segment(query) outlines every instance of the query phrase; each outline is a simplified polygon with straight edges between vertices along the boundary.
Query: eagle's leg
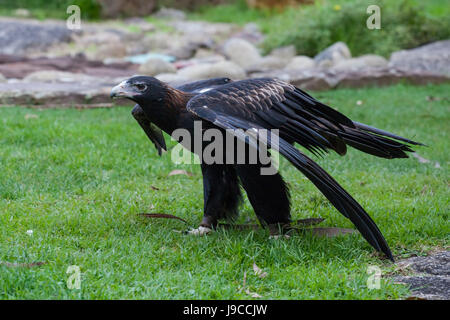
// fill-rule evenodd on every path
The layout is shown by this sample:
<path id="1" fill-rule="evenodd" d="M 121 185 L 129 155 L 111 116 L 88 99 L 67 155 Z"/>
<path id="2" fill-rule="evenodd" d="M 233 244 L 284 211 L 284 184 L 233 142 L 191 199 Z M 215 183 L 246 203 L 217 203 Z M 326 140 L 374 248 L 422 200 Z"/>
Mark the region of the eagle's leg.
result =
<path id="1" fill-rule="evenodd" d="M 236 171 L 247 194 L 250 202 L 261 224 L 265 227 L 269 228 L 271 235 L 277 235 L 289 230 L 290 220 L 290 202 L 289 191 L 284 181 L 279 173 L 272 175 L 261 175 L 261 165 L 257 164 L 245 164 L 241 165 L 236 165 Z"/>
<path id="2" fill-rule="evenodd" d="M 237 211 L 241 196 L 238 179 L 235 170 L 232 166 L 228 165 L 215 164 L 209 165 L 203 163 L 201 166 L 203 177 L 204 201 L 204 215 L 199 227 L 190 231 L 189 234 L 202 235 L 211 232 L 217 225 L 219 219 L 231 219 L 237 216 L 238 212 Z"/>

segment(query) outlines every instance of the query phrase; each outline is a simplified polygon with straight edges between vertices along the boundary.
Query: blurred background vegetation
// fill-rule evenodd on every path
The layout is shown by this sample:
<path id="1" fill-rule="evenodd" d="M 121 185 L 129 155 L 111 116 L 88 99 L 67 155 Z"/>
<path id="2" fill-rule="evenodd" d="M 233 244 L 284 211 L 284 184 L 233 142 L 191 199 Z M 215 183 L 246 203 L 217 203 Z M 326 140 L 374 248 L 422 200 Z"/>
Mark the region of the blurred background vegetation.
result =
<path id="1" fill-rule="evenodd" d="M 176 8 L 186 11 L 190 19 L 214 22 L 225 22 L 241 24 L 256 23 L 267 36 L 262 48 L 267 51 L 280 46 L 294 44 L 299 54 L 313 56 L 335 42 L 340 41 L 346 42 L 354 56 L 371 53 L 387 56 L 394 51 L 411 48 L 434 41 L 450 38 L 450 7 L 447 0 L 328 0 L 216 0 L 210 1 L 202 0 L 41 0 L 0 0 L 0 14 L 9 15 L 19 8 L 27 8 L 33 17 L 41 19 L 54 18 L 61 19 L 67 17 L 66 8 L 73 3 L 81 7 L 82 18 L 92 20 L 130 16 L 148 16 L 162 7 Z M 365 27 L 367 17 L 366 8 L 372 4 L 378 4 L 381 9 L 381 30 L 374 32 Z M 361 28 L 354 27 L 361 24 Z"/>

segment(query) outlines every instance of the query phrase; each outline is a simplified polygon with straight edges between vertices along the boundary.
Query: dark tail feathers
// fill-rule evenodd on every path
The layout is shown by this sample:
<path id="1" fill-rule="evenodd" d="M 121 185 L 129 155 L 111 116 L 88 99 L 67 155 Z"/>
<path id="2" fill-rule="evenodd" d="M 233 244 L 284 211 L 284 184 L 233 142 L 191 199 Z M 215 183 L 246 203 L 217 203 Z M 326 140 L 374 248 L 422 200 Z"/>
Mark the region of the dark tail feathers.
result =
<path id="1" fill-rule="evenodd" d="M 414 152 L 408 144 L 413 145 L 424 145 L 422 144 L 380 129 L 356 122 L 353 122 L 355 128 L 350 128 L 346 126 L 344 132 L 339 132 L 339 134 L 345 142 L 347 144 L 359 150 L 372 155 L 384 158 L 392 159 L 393 158 L 408 158 L 407 152 Z M 406 142 L 407 144 L 399 142 L 400 141 Z"/>

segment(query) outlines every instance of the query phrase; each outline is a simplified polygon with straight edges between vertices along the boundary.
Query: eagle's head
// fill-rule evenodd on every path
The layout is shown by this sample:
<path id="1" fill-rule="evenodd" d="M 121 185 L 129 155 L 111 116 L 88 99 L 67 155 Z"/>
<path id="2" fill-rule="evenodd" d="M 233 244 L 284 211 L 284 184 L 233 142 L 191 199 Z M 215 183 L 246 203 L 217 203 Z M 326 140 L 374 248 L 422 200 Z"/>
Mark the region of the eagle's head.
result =
<path id="1" fill-rule="evenodd" d="M 121 97 L 129 99 L 134 101 L 141 105 L 149 104 L 157 102 L 161 102 L 164 98 L 166 94 L 167 89 L 167 85 L 157 79 L 153 77 L 145 76 L 135 76 L 123 81 L 112 89 L 110 95 L 111 98 L 116 98 Z"/>

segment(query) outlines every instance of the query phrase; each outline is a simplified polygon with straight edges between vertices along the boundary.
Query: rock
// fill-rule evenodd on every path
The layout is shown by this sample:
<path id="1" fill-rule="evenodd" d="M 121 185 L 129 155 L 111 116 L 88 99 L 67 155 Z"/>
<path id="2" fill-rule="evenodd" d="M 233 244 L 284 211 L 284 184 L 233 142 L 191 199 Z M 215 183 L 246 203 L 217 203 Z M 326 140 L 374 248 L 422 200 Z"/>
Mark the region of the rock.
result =
<path id="1" fill-rule="evenodd" d="M 388 61 L 383 57 L 376 55 L 364 55 L 359 57 L 343 60 L 337 63 L 333 68 L 335 70 L 353 70 L 360 69 L 368 67 L 388 67 Z"/>
<path id="2" fill-rule="evenodd" d="M 316 65 L 313 59 L 309 57 L 305 56 L 296 56 L 287 64 L 286 69 L 291 69 L 295 70 L 312 68 Z"/>
<path id="3" fill-rule="evenodd" d="M 245 40 L 236 38 L 232 38 L 225 42 L 223 49 L 225 55 L 232 61 L 240 66 L 245 69 L 249 68 L 262 58 L 259 52 L 256 47 L 249 42 Z"/>
<path id="4" fill-rule="evenodd" d="M 31 16 L 31 14 L 29 10 L 24 8 L 19 8 L 14 11 L 14 16 L 22 18 L 27 18 Z"/>
<path id="5" fill-rule="evenodd" d="M 199 48 L 198 50 L 197 48 L 195 55 L 194 54 L 194 59 L 200 59 L 208 57 L 216 56 L 216 54 L 213 50 L 201 48 Z"/>
<path id="6" fill-rule="evenodd" d="M 171 85 L 181 83 L 187 82 L 188 80 L 178 74 L 172 73 L 163 73 L 155 76 L 155 78 L 159 79 L 161 81 L 171 84 Z"/>
<path id="7" fill-rule="evenodd" d="M 296 55 L 296 49 L 294 45 L 290 45 L 288 46 L 280 47 L 275 49 L 270 52 L 269 56 L 272 56 L 280 58 L 285 60 L 289 60 L 293 59 Z"/>
<path id="8" fill-rule="evenodd" d="M 239 38 L 247 41 L 253 44 L 258 44 L 264 41 L 265 36 L 264 35 L 261 31 L 259 27 L 256 23 L 249 23 L 245 25 L 243 29 L 238 32 L 233 34 L 232 38 Z"/>
<path id="9" fill-rule="evenodd" d="M 157 58 L 152 58 L 140 66 L 138 70 L 140 74 L 151 76 L 154 76 L 163 73 L 176 73 L 177 69 L 171 63 L 161 59 Z"/>
<path id="10" fill-rule="evenodd" d="M 281 69 L 283 68 L 289 63 L 290 59 L 285 59 L 280 57 L 274 56 L 267 56 L 259 59 L 253 64 L 246 68 L 245 68 L 247 72 L 256 72 L 267 71 L 277 69 Z"/>
<path id="11" fill-rule="evenodd" d="M 107 77 L 111 78 L 118 77 L 126 77 L 135 74 L 137 70 L 137 66 L 131 63 L 126 62 L 120 63 L 112 63 L 107 65 L 99 61 L 87 60 L 83 55 L 79 55 L 71 57 L 45 58 L 46 57 L 36 58 L 27 58 L 14 55 L 0 55 L 0 71 L 5 77 L 21 79 L 33 72 L 45 70 L 53 70 L 87 74 L 102 77 Z"/>
<path id="12" fill-rule="evenodd" d="M 302 89 L 309 90 L 328 90 L 333 88 L 337 85 L 337 80 L 318 69 L 289 69 L 285 69 L 277 70 L 268 71 L 270 72 L 255 73 L 250 76 L 253 78 L 258 78 L 262 77 L 277 78 L 284 81 L 288 82 Z"/>
<path id="13" fill-rule="evenodd" d="M 63 106 L 103 104 L 112 104 L 109 95 L 111 88 L 111 84 L 104 84 L 92 83 L 86 84 L 72 83 L 55 83 L 17 82 L 15 83 L 0 83 L 0 105 L 32 105 L 55 106 L 59 107 Z"/>
<path id="14" fill-rule="evenodd" d="M 46 23 L 34 21 L 26 21 L 2 18 L 0 21 L 0 54 L 7 54 L 16 55 L 25 54 L 29 49 L 45 51 L 50 45 L 63 42 L 69 42 L 71 38 L 72 32 L 67 28 L 65 24 L 53 23 Z"/>
<path id="15" fill-rule="evenodd" d="M 124 20 L 124 24 L 125 23 L 130 27 L 137 27 L 139 28 L 141 32 L 149 32 L 156 31 L 157 27 L 156 29 L 155 25 L 147 21 L 146 19 L 138 17 L 131 17 L 133 18 L 128 18 Z"/>
<path id="16" fill-rule="evenodd" d="M 100 30 L 99 32 L 98 30 L 95 32 L 87 33 L 80 36 L 76 38 L 77 42 L 78 42 L 82 45 L 86 46 L 93 45 L 101 45 L 107 43 L 121 43 L 122 39 L 122 35 L 116 32 L 110 31 Z"/>
<path id="17" fill-rule="evenodd" d="M 127 50 L 123 43 L 119 42 L 113 42 L 111 43 L 107 43 L 100 46 L 95 54 L 95 59 L 102 60 L 104 60 L 108 58 L 122 58 L 126 56 L 127 54 Z"/>
<path id="18" fill-rule="evenodd" d="M 211 64 L 199 64 L 187 67 L 180 70 L 177 74 L 181 77 L 188 80 L 197 80 L 213 78 L 218 77 L 228 77 L 234 80 L 242 79 L 245 78 L 245 71 L 238 65 L 232 62 L 228 61 L 224 61 Z"/>
<path id="19" fill-rule="evenodd" d="M 450 251 L 442 251 L 426 257 L 415 257 L 404 260 L 397 263 L 398 267 L 403 270 L 408 269 L 418 274 L 408 276 L 399 276 L 393 277 L 393 280 L 398 283 L 408 284 L 413 293 L 413 297 L 424 299 L 435 299 L 450 300 Z"/>
<path id="20" fill-rule="evenodd" d="M 171 8 L 166 8 L 162 7 L 157 13 L 156 12 L 153 16 L 157 18 L 169 19 L 180 20 L 184 20 L 186 19 L 186 15 L 183 11 Z"/>
<path id="21" fill-rule="evenodd" d="M 450 82 L 450 77 L 433 73 L 423 71 L 405 70 L 390 68 L 386 67 L 384 68 L 366 68 L 355 71 L 338 71 L 334 70 L 333 77 L 335 77 L 337 82 L 337 88 L 350 88 L 372 86 L 376 87 L 381 86 L 386 86 L 404 82 L 418 85 L 444 83 Z"/>
<path id="22" fill-rule="evenodd" d="M 412 291 L 412 298 L 416 298 L 430 300 L 450 300 L 450 278 L 443 276 L 402 276 L 400 277 L 394 277 L 393 280 L 397 283 L 407 284 Z"/>
<path id="23" fill-rule="evenodd" d="M 192 58 L 195 54 L 198 47 L 198 45 L 194 43 L 187 43 L 186 45 L 178 47 L 168 50 L 168 54 L 169 54 L 175 57 L 179 60 L 184 60 Z"/>
<path id="24" fill-rule="evenodd" d="M 62 82 L 60 83 L 69 82 L 86 83 L 101 82 L 98 77 L 91 76 L 83 74 L 52 70 L 44 70 L 40 71 L 37 71 L 30 74 L 23 78 L 23 82 L 50 82 L 48 83 Z"/>
<path id="25" fill-rule="evenodd" d="M 442 251 L 431 255 L 423 257 L 414 257 L 403 260 L 398 262 L 397 264 L 401 269 L 407 268 L 411 269 L 416 272 L 420 273 L 424 273 L 432 275 L 450 276 L 450 251 Z M 450 286 L 448 289 L 450 290 Z"/>
<path id="26" fill-rule="evenodd" d="M 351 54 L 349 48 L 345 43 L 341 42 L 337 42 L 320 53 L 314 57 L 315 63 L 316 61 L 317 66 L 324 68 L 328 68 L 333 66 L 346 59 L 351 58 Z"/>
<path id="27" fill-rule="evenodd" d="M 442 83 L 446 83 L 450 82 L 450 77 L 422 71 L 410 71 L 386 68 L 373 68 L 367 67 L 362 69 L 342 71 L 340 70 L 316 68 L 302 69 L 289 69 L 273 70 L 266 72 L 255 73 L 251 74 L 251 78 L 266 77 L 279 78 L 303 89 L 316 90 L 326 90 L 334 88 L 355 88 L 371 86 L 378 87 L 404 82 L 415 84 Z"/>
<path id="28" fill-rule="evenodd" d="M 414 70 L 425 71 L 439 74 L 450 75 L 450 40 L 444 40 L 425 45 L 414 49 L 398 51 L 393 53 L 390 58 L 389 66 L 400 69 Z"/>

